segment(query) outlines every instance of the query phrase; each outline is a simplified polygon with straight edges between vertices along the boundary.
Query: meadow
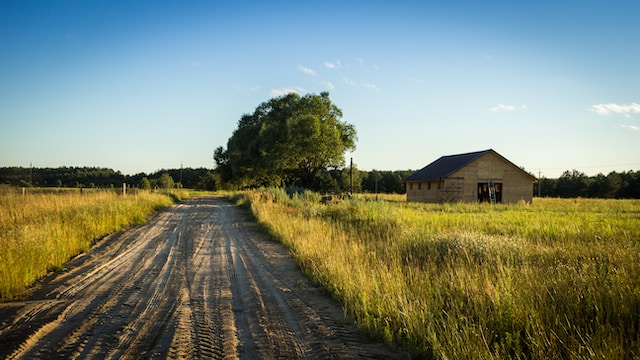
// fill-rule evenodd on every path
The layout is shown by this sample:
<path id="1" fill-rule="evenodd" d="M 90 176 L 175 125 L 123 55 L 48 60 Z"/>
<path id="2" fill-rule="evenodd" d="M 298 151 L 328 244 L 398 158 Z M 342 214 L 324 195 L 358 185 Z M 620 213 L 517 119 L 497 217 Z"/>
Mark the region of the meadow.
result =
<path id="1" fill-rule="evenodd" d="M 402 197 L 363 197 L 321 204 L 319 195 L 310 193 L 288 195 L 282 190 L 270 189 L 235 194 L 234 201 L 248 206 L 270 234 L 289 247 L 303 270 L 316 282 L 329 290 L 364 331 L 396 347 L 409 350 L 415 357 L 443 359 L 473 358 L 482 359 L 531 358 L 540 359 L 595 358 L 640 358 L 640 200 L 537 199 L 531 204 L 504 205 L 474 204 L 407 204 Z"/>
<path id="2" fill-rule="evenodd" d="M 0 192 L 0 301 L 16 299 L 31 285 L 49 272 L 62 268 L 67 261 L 79 254 L 86 251 L 98 240 L 107 234 L 122 230 L 131 226 L 144 223 L 149 215 L 161 208 L 171 206 L 177 198 L 186 196 L 186 192 L 161 192 L 138 191 L 122 197 L 121 190 L 69 189 L 30 189 L 2 188 Z"/>

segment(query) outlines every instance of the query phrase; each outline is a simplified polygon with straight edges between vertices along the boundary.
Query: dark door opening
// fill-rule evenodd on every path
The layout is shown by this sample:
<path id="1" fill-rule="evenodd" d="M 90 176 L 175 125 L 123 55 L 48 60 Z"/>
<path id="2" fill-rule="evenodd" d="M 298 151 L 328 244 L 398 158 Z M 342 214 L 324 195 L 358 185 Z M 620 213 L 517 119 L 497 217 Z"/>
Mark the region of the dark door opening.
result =
<path id="1" fill-rule="evenodd" d="M 487 181 L 483 183 L 478 183 L 478 202 L 490 202 L 489 185 Z M 502 203 L 502 183 L 494 183 L 496 203 Z"/>

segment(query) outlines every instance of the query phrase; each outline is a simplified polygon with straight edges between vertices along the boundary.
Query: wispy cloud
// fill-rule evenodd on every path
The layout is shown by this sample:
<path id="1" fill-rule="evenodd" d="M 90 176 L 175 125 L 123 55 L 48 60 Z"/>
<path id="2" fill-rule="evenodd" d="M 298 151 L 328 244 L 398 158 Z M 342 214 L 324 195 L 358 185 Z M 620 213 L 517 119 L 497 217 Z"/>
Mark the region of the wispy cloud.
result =
<path id="1" fill-rule="evenodd" d="M 370 83 L 362 83 L 362 85 L 360 86 L 367 88 L 378 91 L 380 91 L 380 89 L 376 84 Z"/>
<path id="2" fill-rule="evenodd" d="M 337 69 L 342 68 L 342 65 L 340 61 L 338 60 L 337 60 L 334 62 L 325 61 L 323 65 L 327 68 L 330 69 Z"/>
<path id="3" fill-rule="evenodd" d="M 623 115 L 629 118 L 632 114 L 636 114 L 640 113 L 640 104 L 634 102 L 629 104 L 618 104 L 614 103 L 600 104 L 593 105 L 590 110 L 591 111 L 597 114 L 606 116 L 616 114 Z"/>
<path id="4" fill-rule="evenodd" d="M 354 81 L 347 77 L 342 73 L 340 73 L 340 75 L 343 81 L 347 84 L 351 86 L 357 86 L 357 85 Z"/>
<path id="5" fill-rule="evenodd" d="M 315 70 L 305 67 L 301 65 L 299 65 L 298 68 L 300 70 L 304 73 L 308 75 L 315 76 L 317 75 L 317 72 Z"/>
<path id="6" fill-rule="evenodd" d="M 261 87 L 257 84 L 246 85 L 234 84 L 233 87 L 235 90 L 240 91 L 245 91 L 254 92 L 259 90 L 260 88 Z"/>
<path id="7" fill-rule="evenodd" d="M 632 125 L 627 125 L 621 124 L 620 126 L 621 128 L 633 131 L 640 131 L 640 126 Z"/>
<path id="8" fill-rule="evenodd" d="M 188 61 L 186 64 L 187 66 L 192 68 L 196 68 L 200 67 L 200 62 L 196 61 Z"/>
<path id="9" fill-rule="evenodd" d="M 345 76 L 344 74 L 340 73 L 340 75 L 342 79 L 347 85 L 357 87 L 361 87 L 370 89 L 378 91 L 380 91 L 380 89 L 378 85 L 372 83 L 362 82 L 357 82 Z"/>
<path id="10" fill-rule="evenodd" d="M 300 94 L 305 92 L 307 91 L 303 88 L 299 87 L 294 87 L 296 88 L 287 88 L 271 89 L 269 93 L 269 96 L 274 97 L 286 95 L 290 93 L 295 93 Z"/>
<path id="11" fill-rule="evenodd" d="M 516 107 L 512 105 L 498 104 L 496 106 L 492 107 L 489 108 L 489 111 L 494 112 L 508 112 L 513 111 L 517 108 Z"/>
<path id="12" fill-rule="evenodd" d="M 518 106 L 503 104 L 496 104 L 498 105 L 489 108 L 490 113 L 491 112 L 508 112 L 515 111 L 519 109 L 524 111 L 528 110 L 528 106 L 526 105 L 522 105 Z"/>
<path id="13" fill-rule="evenodd" d="M 330 90 L 334 89 L 335 87 L 333 83 L 329 81 L 326 81 L 322 82 L 323 86 L 324 84 L 326 88 Z"/>

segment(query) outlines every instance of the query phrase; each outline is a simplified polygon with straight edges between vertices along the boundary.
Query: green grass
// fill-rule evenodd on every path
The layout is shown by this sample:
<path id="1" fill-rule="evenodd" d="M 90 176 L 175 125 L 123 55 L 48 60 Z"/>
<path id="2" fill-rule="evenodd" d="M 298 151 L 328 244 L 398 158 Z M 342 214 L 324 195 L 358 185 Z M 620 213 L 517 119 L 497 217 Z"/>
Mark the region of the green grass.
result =
<path id="1" fill-rule="evenodd" d="M 256 216 L 270 232 L 288 246 L 309 276 L 330 290 L 365 331 L 395 346 L 407 349 L 417 357 L 450 359 L 465 358 L 640 358 L 640 200 L 535 199 L 531 205 L 445 204 L 410 204 L 397 199 L 373 201 L 371 197 L 323 205 L 316 194 L 288 196 L 280 189 L 240 194 L 239 201 L 249 202 Z"/>
<path id="2" fill-rule="evenodd" d="M 5 189 L 0 195 L 0 300 L 10 300 L 20 296 L 26 288 L 50 271 L 60 269 L 68 260 L 82 252 L 87 251 L 97 240 L 105 235 L 145 222 L 148 216 L 158 209 L 172 205 L 173 201 L 187 195 L 182 191 L 155 193 L 142 191 L 124 196 L 119 195 L 117 191 L 83 190 L 53 190 L 45 191 L 31 190 L 24 195 L 17 189 Z"/>

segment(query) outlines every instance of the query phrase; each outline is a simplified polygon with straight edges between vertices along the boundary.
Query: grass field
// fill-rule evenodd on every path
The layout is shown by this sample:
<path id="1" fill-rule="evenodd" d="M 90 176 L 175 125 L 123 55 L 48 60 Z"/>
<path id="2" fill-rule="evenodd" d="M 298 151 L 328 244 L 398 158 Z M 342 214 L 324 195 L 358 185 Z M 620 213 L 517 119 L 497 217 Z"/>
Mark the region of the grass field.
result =
<path id="1" fill-rule="evenodd" d="M 49 272 L 60 268 L 71 258 L 87 250 L 96 240 L 105 235 L 144 222 L 149 215 L 160 208 L 170 206 L 176 198 L 186 195 L 186 192 L 156 193 L 142 191 L 123 196 L 117 190 L 67 189 L 29 189 L 23 193 L 20 189 L 10 188 L 2 188 L 0 194 L 0 300 L 7 300 L 16 298 L 29 286 Z"/>
<path id="2" fill-rule="evenodd" d="M 541 359 L 592 358 L 640 358 L 640 200 L 534 199 L 533 204 L 507 205 L 471 204 L 410 204 L 397 197 L 376 201 L 372 196 L 322 205 L 318 195 L 308 193 L 291 197 L 279 189 L 236 194 L 236 201 L 249 204 L 257 219 L 276 237 L 291 249 L 304 271 L 333 294 L 364 330 L 419 357 L 448 359 L 469 358 L 537 358 Z"/>

